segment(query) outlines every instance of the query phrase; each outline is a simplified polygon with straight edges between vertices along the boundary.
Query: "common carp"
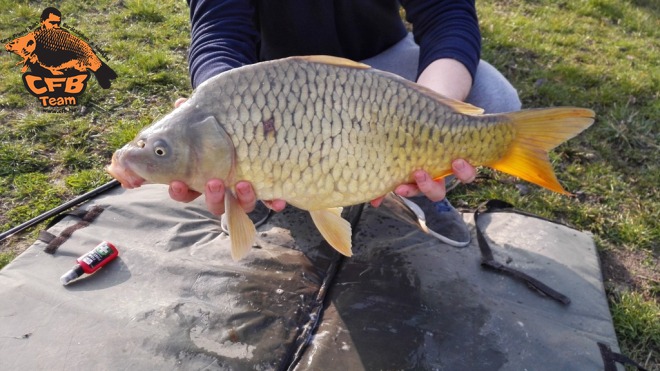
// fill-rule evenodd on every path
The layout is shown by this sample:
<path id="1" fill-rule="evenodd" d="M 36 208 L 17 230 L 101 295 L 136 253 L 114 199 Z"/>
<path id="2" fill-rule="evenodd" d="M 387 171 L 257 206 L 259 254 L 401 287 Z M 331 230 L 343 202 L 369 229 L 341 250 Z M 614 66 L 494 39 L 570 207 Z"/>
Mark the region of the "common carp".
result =
<path id="1" fill-rule="evenodd" d="M 234 69 L 215 76 L 199 86 L 184 104 L 140 132 L 133 141 L 116 151 L 107 170 L 127 188 L 137 187 L 146 182 L 168 184 L 174 180 L 184 181 L 191 189 L 203 192 L 207 179 L 220 177 L 226 184 L 225 208 L 232 245 L 232 257 L 237 260 L 247 253 L 255 238 L 255 227 L 238 203 L 233 190 L 239 180 L 250 181 L 259 199 L 283 199 L 293 206 L 309 211 L 316 226 L 331 246 L 346 256 L 351 256 L 351 225 L 340 216 L 341 207 L 366 202 L 390 192 L 399 184 L 413 182 L 412 173 L 421 168 L 437 179 L 451 174 L 451 161 L 462 157 L 475 166 L 483 165 L 508 173 L 560 193 L 567 194 L 556 178 L 548 158 L 548 151 L 581 132 L 593 123 L 595 114 L 588 109 L 566 107 L 528 110 L 502 114 L 483 114 L 483 109 L 447 98 L 396 75 L 374 69 L 364 64 L 329 56 L 304 56 L 263 62 Z"/>

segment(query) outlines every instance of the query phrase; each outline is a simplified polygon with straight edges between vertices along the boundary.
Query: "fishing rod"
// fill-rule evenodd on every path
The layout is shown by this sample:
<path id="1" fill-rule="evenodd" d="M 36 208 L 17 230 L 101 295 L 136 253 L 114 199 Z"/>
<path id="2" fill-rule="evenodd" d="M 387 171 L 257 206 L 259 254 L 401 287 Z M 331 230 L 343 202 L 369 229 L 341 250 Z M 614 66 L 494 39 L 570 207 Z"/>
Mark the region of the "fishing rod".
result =
<path id="1" fill-rule="evenodd" d="M 113 180 L 97 188 L 75 198 L 32 219 L 7 231 L 0 234 L 0 242 L 13 235 L 39 223 L 70 208 L 86 201 L 121 184 L 115 178 Z"/>

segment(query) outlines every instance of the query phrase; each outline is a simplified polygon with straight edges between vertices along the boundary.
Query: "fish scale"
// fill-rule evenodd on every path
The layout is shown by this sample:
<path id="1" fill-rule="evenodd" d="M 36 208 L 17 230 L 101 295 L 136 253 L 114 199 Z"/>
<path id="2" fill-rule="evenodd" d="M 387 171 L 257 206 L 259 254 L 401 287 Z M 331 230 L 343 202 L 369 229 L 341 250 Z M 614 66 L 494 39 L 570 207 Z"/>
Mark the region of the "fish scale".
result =
<path id="1" fill-rule="evenodd" d="M 430 98 L 419 95 L 415 88 L 384 73 L 372 73 L 366 74 L 364 70 L 309 63 L 309 68 L 301 68 L 298 62 L 269 66 L 267 75 L 255 69 L 253 74 L 241 73 L 231 74 L 226 96 L 217 99 L 232 102 L 226 113 L 219 112 L 214 115 L 225 127 L 237 149 L 236 179 L 249 179 L 262 199 L 285 198 L 291 203 L 304 208 L 324 208 L 341 203 L 361 203 L 386 192 L 395 185 L 410 181 L 412 171 L 419 168 L 434 168 L 434 177 L 450 169 L 451 160 L 458 153 L 445 151 L 435 143 L 431 145 L 429 138 L 437 136 L 438 122 L 459 129 L 445 135 L 444 142 L 458 144 L 458 148 L 470 151 L 462 156 L 470 161 L 481 163 L 491 160 L 479 146 L 469 146 L 480 134 L 476 118 L 471 122 Z M 353 180 L 360 169 L 372 169 L 383 182 L 374 182 L 373 190 L 365 186 L 361 187 Z M 293 173 L 299 183 L 291 193 L 281 194 L 272 184 L 290 180 Z M 274 133 L 264 133 L 265 106 L 274 118 Z M 306 189 L 333 182 L 334 188 L 323 187 L 323 193 L 308 197 Z M 281 156 L 283 146 L 295 147 L 297 151 L 287 151 L 288 157 Z M 254 103 L 253 97 L 263 96 L 264 106 Z M 324 175 L 332 178 L 329 182 L 317 180 Z M 251 162 L 249 167 L 240 166 L 245 161 Z M 359 147 L 363 153 L 359 156 L 354 149 Z M 321 147 L 333 150 L 322 153 Z M 295 95 L 303 91 L 307 91 L 306 95 Z M 330 116 L 330 122 L 322 122 Z M 473 135 L 465 134 L 473 130 Z"/>
<path id="2" fill-rule="evenodd" d="M 251 248 L 256 230 L 234 194 L 237 181 L 249 181 L 260 200 L 280 199 L 309 212 L 319 231 L 332 247 L 345 255 L 351 256 L 351 225 L 341 218 L 338 208 L 371 200 L 384 195 L 400 184 L 412 182 L 414 170 L 422 169 L 436 179 L 450 174 L 452 160 L 462 157 L 474 166 L 485 165 L 561 193 L 567 194 L 556 178 L 548 158 L 548 151 L 579 133 L 593 123 L 595 113 L 588 109 L 564 107 L 485 115 L 479 108 L 441 96 L 426 88 L 389 73 L 372 69 L 363 64 L 327 55 L 289 58 L 254 64 L 225 72 L 200 85 L 189 100 L 171 113 L 139 133 L 135 140 L 116 152 L 108 171 L 127 188 L 139 187 L 144 181 L 168 184 L 175 180 L 183 181 L 193 190 L 203 192 L 209 178 L 221 178 L 226 186 L 225 211 L 232 243 L 232 257 L 239 259 Z"/>

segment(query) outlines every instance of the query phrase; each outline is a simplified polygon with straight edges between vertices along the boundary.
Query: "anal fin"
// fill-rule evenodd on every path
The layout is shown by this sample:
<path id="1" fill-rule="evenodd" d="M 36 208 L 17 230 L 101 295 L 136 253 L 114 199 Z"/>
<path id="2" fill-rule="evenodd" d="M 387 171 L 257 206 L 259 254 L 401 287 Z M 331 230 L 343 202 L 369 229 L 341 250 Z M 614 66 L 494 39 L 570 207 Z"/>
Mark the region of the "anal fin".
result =
<path id="1" fill-rule="evenodd" d="M 316 210 L 310 211 L 311 217 L 321 234 L 329 244 L 341 254 L 349 257 L 352 256 L 352 241 L 351 243 L 352 233 L 351 226 L 348 221 L 341 217 L 341 212 L 342 208 L 329 208 L 331 209 Z"/>
<path id="2" fill-rule="evenodd" d="M 227 222 L 231 243 L 231 256 L 236 261 L 244 257 L 250 250 L 254 243 L 256 235 L 256 229 L 253 223 L 236 198 L 231 191 L 227 190 L 225 197 L 225 212 L 227 216 Z"/>
<path id="3" fill-rule="evenodd" d="M 453 174 L 453 170 L 449 169 L 447 170 L 445 170 L 440 173 L 437 174 L 433 174 L 433 180 L 436 181 L 440 181 L 446 177 Z"/>

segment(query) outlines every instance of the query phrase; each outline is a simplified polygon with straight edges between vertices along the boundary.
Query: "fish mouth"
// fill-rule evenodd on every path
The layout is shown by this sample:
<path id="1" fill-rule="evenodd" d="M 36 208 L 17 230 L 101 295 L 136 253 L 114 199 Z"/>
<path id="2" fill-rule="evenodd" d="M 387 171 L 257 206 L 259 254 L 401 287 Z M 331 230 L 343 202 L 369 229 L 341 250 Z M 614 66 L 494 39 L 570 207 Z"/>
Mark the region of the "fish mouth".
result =
<path id="1" fill-rule="evenodd" d="M 117 153 L 116 151 L 112 158 L 112 161 L 110 165 L 106 167 L 106 171 L 112 176 L 120 182 L 123 188 L 130 189 L 136 188 L 141 186 L 146 180 L 137 174 L 132 170 L 120 162 L 122 161 L 118 159 Z"/>

